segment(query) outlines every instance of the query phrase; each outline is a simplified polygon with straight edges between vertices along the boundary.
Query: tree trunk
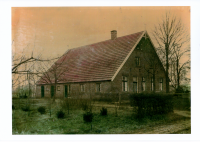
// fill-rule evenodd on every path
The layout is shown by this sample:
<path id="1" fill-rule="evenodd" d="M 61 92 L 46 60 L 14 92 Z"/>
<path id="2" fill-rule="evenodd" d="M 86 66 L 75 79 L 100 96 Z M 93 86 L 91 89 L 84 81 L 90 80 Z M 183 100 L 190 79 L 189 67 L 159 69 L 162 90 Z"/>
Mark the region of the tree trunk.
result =
<path id="1" fill-rule="evenodd" d="M 177 75 L 177 88 L 179 88 L 180 84 L 180 80 L 179 67 L 179 60 L 177 59 L 176 67 Z"/>
<path id="2" fill-rule="evenodd" d="M 165 74 L 166 80 L 166 93 L 169 93 L 169 78 L 168 74 L 169 70 L 169 61 L 168 56 L 169 52 L 168 54 L 169 50 L 169 46 L 167 42 L 165 45 L 166 55 L 166 70 Z"/>
<path id="3" fill-rule="evenodd" d="M 53 98 L 53 102 L 55 102 L 56 92 L 57 83 L 55 83 L 54 88 L 54 93 Z"/>

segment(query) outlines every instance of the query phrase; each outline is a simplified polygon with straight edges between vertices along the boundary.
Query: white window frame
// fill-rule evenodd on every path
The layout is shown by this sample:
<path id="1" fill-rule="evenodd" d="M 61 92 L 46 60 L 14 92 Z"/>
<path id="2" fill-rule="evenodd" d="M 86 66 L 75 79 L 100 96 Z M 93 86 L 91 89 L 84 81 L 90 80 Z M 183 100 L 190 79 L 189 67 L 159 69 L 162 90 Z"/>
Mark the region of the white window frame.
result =
<path id="1" fill-rule="evenodd" d="M 142 86 L 142 91 L 146 91 L 146 78 L 144 77 L 142 77 L 142 81 L 141 88 Z"/>
<path id="2" fill-rule="evenodd" d="M 122 90 L 123 92 L 127 92 L 128 90 L 128 77 L 126 76 L 122 76 Z"/>

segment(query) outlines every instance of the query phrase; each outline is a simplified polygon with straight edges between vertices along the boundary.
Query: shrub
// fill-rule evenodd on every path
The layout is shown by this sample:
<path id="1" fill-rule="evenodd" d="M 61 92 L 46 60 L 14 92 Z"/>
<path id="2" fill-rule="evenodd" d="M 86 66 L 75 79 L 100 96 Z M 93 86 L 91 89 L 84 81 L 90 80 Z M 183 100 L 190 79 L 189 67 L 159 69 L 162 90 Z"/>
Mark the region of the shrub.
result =
<path id="1" fill-rule="evenodd" d="M 29 105 L 27 106 L 20 108 L 24 111 L 30 111 L 30 106 Z"/>
<path id="2" fill-rule="evenodd" d="M 171 95 L 161 94 L 145 93 L 147 94 L 141 93 L 139 94 L 134 94 L 130 95 L 130 102 L 131 106 L 135 106 L 137 109 L 137 117 L 141 118 L 145 116 L 150 116 L 157 114 L 165 114 L 171 112 L 173 112 L 173 103 L 172 99 L 173 97 Z"/>
<path id="3" fill-rule="evenodd" d="M 13 104 L 12 106 L 12 110 L 15 110 L 15 106 Z"/>
<path id="4" fill-rule="evenodd" d="M 38 111 L 39 112 L 42 114 L 45 114 L 46 110 L 44 106 L 41 106 L 37 109 Z"/>
<path id="5" fill-rule="evenodd" d="M 107 115 L 107 108 L 103 107 L 102 108 L 100 111 L 100 115 L 104 116 Z"/>
<path id="6" fill-rule="evenodd" d="M 84 122 L 92 122 L 93 117 L 93 113 L 91 112 L 85 112 L 87 113 L 83 114 L 83 118 Z"/>
<path id="7" fill-rule="evenodd" d="M 62 110 L 61 110 L 57 112 L 57 118 L 61 119 L 64 118 L 65 114 Z"/>
<path id="8" fill-rule="evenodd" d="M 177 87 L 175 93 L 184 93 L 184 91 L 183 87 L 179 86 L 178 89 Z"/>

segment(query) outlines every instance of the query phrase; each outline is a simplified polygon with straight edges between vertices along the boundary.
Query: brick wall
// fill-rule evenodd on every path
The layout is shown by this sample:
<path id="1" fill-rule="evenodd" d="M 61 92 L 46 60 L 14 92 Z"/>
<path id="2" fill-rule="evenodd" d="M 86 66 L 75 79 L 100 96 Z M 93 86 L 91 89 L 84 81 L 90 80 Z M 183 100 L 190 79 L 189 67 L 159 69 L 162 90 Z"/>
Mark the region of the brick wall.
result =
<path id="1" fill-rule="evenodd" d="M 111 92 L 111 82 L 109 81 L 103 81 L 101 82 L 79 83 L 63 84 L 59 84 L 56 86 L 61 88 L 60 89 L 59 91 L 57 87 L 56 90 L 56 97 L 65 97 L 65 85 L 70 85 L 70 92 L 68 93 L 68 97 L 75 97 L 90 98 L 91 95 L 95 95 L 96 91 L 96 84 L 101 84 L 101 93 Z M 49 85 L 44 85 L 44 97 L 51 97 L 51 92 L 50 90 L 51 86 Z M 41 97 L 41 86 L 37 86 L 36 91 L 36 97 Z M 85 85 L 85 91 L 83 92 L 81 92 L 81 88 L 80 85 L 83 84 Z"/>
<path id="2" fill-rule="evenodd" d="M 128 91 L 133 92 L 133 77 L 137 77 L 138 78 L 137 82 L 138 86 L 138 93 L 142 92 L 142 86 L 141 88 L 142 81 L 142 77 L 145 77 L 145 90 L 149 92 L 151 89 L 151 80 L 152 74 L 147 72 L 147 71 L 150 67 L 149 63 L 150 63 L 149 59 L 151 59 L 151 53 L 147 52 L 148 48 L 149 49 L 153 50 L 153 47 L 148 39 L 146 40 L 143 38 L 138 45 L 141 46 L 138 48 L 136 47 L 133 52 L 130 56 L 129 58 L 113 81 L 112 83 L 112 87 L 114 88 L 118 88 L 120 93 L 121 91 L 122 93 L 122 76 L 127 76 L 128 78 Z M 163 78 L 163 91 L 167 90 L 166 89 L 165 82 L 165 73 L 163 69 L 162 64 L 159 64 L 159 60 L 156 56 L 155 59 L 156 60 L 157 59 L 156 69 L 155 78 L 156 92 L 160 92 L 159 87 L 160 78 Z M 140 66 L 136 66 L 136 57 L 139 57 L 140 59 Z M 143 46 L 141 45 L 142 43 L 143 45 Z"/>

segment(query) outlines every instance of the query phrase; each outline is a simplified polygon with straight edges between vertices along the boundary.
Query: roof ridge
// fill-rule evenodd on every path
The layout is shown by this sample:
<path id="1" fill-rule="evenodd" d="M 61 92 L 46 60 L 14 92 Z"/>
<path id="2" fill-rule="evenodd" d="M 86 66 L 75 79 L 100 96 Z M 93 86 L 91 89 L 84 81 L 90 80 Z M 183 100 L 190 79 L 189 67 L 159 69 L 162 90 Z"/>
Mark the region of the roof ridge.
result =
<path id="1" fill-rule="evenodd" d="M 107 40 L 106 40 L 94 43 L 89 44 L 82 46 L 77 47 L 68 49 L 69 50 L 79 49 L 80 48 L 87 47 L 93 44 L 97 44 L 102 43 L 107 41 L 111 41 L 113 39 L 109 39 Z M 115 39 L 114 40 L 125 37 L 126 36 L 128 36 L 140 33 L 144 32 L 146 31 L 142 31 L 138 32 L 131 34 L 118 37 Z"/>

